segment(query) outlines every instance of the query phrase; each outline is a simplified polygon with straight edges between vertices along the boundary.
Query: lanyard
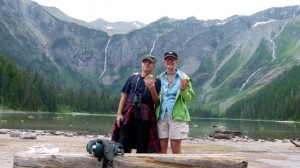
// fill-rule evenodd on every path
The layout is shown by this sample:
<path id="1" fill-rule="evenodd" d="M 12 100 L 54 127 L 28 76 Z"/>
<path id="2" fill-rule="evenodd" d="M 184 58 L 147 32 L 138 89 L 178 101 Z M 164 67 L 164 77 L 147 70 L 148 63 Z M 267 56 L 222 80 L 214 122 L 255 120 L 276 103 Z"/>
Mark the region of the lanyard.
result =
<path id="1" fill-rule="evenodd" d="M 136 83 L 135 90 L 134 92 L 136 93 L 137 86 L 139 82 L 140 78 L 140 76 L 139 76 Z M 147 88 L 147 87 L 146 85 L 143 95 L 145 95 Z"/>

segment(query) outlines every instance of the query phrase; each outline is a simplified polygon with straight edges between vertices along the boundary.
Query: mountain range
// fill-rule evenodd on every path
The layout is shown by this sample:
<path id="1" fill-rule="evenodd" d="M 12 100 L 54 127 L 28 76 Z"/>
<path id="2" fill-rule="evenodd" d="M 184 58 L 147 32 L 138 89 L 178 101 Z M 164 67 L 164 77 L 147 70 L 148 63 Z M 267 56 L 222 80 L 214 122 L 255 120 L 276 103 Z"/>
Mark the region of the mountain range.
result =
<path id="1" fill-rule="evenodd" d="M 77 24 L 80 25 L 98 30 L 101 30 L 105 32 L 111 36 L 111 35 L 118 34 L 126 34 L 136 29 L 138 29 L 146 26 L 147 25 L 138 21 L 130 22 L 125 22 L 119 21 L 121 22 L 116 22 L 112 23 L 104 20 L 100 18 L 96 20 L 91 22 L 87 22 L 70 17 L 62 12 L 58 8 L 54 7 L 42 6 L 42 8 L 46 10 L 48 12 L 55 17 L 67 22 L 72 22 Z"/>
<path id="2" fill-rule="evenodd" d="M 236 15 L 223 20 L 198 20 L 194 17 L 181 20 L 164 17 L 147 25 L 139 22 L 124 22 L 110 23 L 101 19 L 89 23 L 72 18 L 66 15 L 57 8 L 41 6 L 29 0 L 0 0 L 0 53 L 11 60 L 18 66 L 24 68 L 30 67 L 44 76 L 48 80 L 55 81 L 58 85 L 66 87 L 91 88 L 99 88 L 109 90 L 113 95 L 117 95 L 128 76 L 132 73 L 140 70 L 142 55 L 149 54 L 156 56 L 158 61 L 154 75 L 158 74 L 164 70 L 162 54 L 169 50 L 177 51 L 179 58 L 179 69 L 187 73 L 192 79 L 193 87 L 198 97 L 191 104 L 191 106 L 201 105 L 217 111 L 224 111 L 237 101 L 258 91 L 294 65 L 298 65 L 300 61 L 300 6 L 275 7 L 247 16 L 240 16 Z"/>

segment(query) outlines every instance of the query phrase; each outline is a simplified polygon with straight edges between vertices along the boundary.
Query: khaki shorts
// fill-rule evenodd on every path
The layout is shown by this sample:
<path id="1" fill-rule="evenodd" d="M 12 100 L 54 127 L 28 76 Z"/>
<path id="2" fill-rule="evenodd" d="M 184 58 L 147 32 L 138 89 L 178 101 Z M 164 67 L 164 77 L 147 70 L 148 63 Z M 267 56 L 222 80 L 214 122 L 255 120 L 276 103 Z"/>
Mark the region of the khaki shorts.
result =
<path id="1" fill-rule="evenodd" d="M 158 120 L 157 124 L 158 126 L 158 131 L 159 139 L 169 138 L 170 139 L 184 139 L 188 138 L 189 129 L 189 125 L 188 122 L 179 121 L 177 120 L 173 120 L 169 119 L 168 114 L 166 111 L 164 120 Z"/>

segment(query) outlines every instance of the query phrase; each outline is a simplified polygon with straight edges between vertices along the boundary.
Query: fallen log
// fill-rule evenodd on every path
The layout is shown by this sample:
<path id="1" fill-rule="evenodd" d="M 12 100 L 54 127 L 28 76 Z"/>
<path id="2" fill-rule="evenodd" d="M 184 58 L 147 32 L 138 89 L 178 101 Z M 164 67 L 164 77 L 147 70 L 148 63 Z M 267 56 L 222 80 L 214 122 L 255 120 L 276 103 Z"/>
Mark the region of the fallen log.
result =
<path id="1" fill-rule="evenodd" d="M 214 131 L 214 132 L 209 134 L 209 137 L 212 137 L 216 139 L 230 139 L 235 137 L 236 136 L 240 137 L 242 134 L 241 132 L 227 131 L 222 131 L 216 130 L 218 131 Z"/>
<path id="2" fill-rule="evenodd" d="M 300 144 L 297 144 L 295 141 L 291 140 L 289 141 L 294 144 L 296 147 L 300 147 Z"/>
<path id="3" fill-rule="evenodd" d="M 115 168 L 129 168 L 133 167 L 146 168 L 156 168 L 158 167 L 163 168 L 178 167 L 182 168 L 186 167 L 209 168 L 218 168 L 222 167 L 239 168 L 245 168 L 248 166 L 248 162 L 242 157 L 231 154 L 136 154 L 130 153 L 132 154 L 124 154 L 124 156 L 116 155 L 114 159 L 113 166 Z M 88 154 L 31 154 L 17 153 L 14 158 L 13 168 L 20 168 L 31 167 L 40 168 L 45 167 L 50 168 L 54 168 L 58 167 L 63 168 L 76 168 L 91 167 L 89 168 L 98 167 L 102 167 L 102 163 L 98 161 L 99 160 L 92 155 Z"/>
<path id="4" fill-rule="evenodd" d="M 244 158 L 233 155 L 227 154 L 171 154 L 132 154 L 129 156 L 127 156 L 122 159 L 117 159 L 113 162 L 115 167 L 124 167 L 128 168 L 136 166 L 143 168 L 149 167 L 154 168 L 160 167 L 161 168 L 179 167 L 182 168 L 186 167 L 209 168 L 218 168 L 222 167 L 239 168 L 245 168 L 248 166 L 248 162 Z"/>

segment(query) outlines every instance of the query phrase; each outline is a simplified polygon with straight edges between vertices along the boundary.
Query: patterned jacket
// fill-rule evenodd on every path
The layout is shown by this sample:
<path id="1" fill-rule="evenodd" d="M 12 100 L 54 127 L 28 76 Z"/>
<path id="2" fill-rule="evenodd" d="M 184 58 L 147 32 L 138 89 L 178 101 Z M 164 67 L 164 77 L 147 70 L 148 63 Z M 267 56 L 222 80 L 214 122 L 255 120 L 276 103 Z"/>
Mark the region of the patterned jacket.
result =
<path id="1" fill-rule="evenodd" d="M 158 136 L 157 124 L 154 107 L 152 105 L 144 104 L 143 102 L 141 112 L 142 112 L 141 116 L 143 121 L 148 121 L 150 122 L 149 141 L 148 149 L 148 153 L 160 153 L 160 142 Z M 134 111 L 135 108 L 131 105 L 132 103 L 133 102 L 129 99 L 127 99 L 126 104 L 122 111 L 123 119 L 121 122 L 125 125 L 133 119 Z M 120 135 L 120 130 L 115 121 L 115 123 L 113 128 L 112 139 L 110 140 L 117 142 L 119 141 Z"/>

